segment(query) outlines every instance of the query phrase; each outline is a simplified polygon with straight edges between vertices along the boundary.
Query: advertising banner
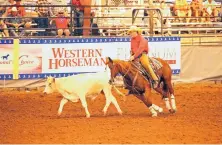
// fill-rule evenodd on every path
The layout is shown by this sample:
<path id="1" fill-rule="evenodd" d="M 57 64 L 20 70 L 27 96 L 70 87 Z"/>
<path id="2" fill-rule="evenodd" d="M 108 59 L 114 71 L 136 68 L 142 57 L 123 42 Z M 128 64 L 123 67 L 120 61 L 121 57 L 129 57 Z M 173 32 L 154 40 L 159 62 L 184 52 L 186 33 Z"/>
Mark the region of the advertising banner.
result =
<path id="1" fill-rule="evenodd" d="M 13 40 L 0 40 L 0 77 L 1 81 L 3 79 L 12 79 L 13 77 L 12 78 L 13 70 Z"/>
<path id="2" fill-rule="evenodd" d="M 61 39 L 21 39 L 19 46 L 19 69 L 18 67 L 19 74 L 18 79 L 25 79 L 44 78 L 48 76 L 62 77 L 80 73 L 96 72 L 105 70 L 105 58 L 109 56 L 113 59 L 117 58 L 123 60 L 128 60 L 130 56 L 130 38 L 126 37 L 127 38 L 83 38 Z M 162 58 L 168 62 L 173 70 L 173 74 L 179 74 L 180 70 L 180 37 L 153 37 L 151 38 L 147 38 L 149 42 L 149 55 L 152 57 L 158 57 Z M 7 50 L 2 56 L 6 55 L 11 51 Z M 10 73 L 10 64 L 6 72 Z"/>

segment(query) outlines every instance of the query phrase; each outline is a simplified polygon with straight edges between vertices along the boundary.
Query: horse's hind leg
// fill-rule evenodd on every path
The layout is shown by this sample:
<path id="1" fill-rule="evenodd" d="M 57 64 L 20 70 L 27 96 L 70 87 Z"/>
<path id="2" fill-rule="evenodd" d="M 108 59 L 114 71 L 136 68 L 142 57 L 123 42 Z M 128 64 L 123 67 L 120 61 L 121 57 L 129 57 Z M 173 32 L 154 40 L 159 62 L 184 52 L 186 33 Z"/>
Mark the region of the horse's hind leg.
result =
<path id="1" fill-rule="evenodd" d="M 165 91 L 166 93 L 166 95 L 163 95 L 163 99 L 165 103 L 167 109 L 171 112 L 172 108 L 171 108 L 168 96 L 168 92 L 169 90 L 167 85 L 165 81 L 163 83 L 163 88 L 162 88 L 164 93 Z"/>
<path id="2" fill-rule="evenodd" d="M 171 113 L 175 113 L 177 109 L 176 107 L 176 103 L 175 99 L 173 85 L 172 87 L 171 81 L 166 81 L 166 83 L 169 89 L 171 102 L 172 109 Z"/>
<path id="3" fill-rule="evenodd" d="M 156 87 L 158 88 L 154 88 L 154 90 L 162 95 L 163 97 L 168 95 L 168 93 L 167 89 L 163 89 L 160 87 Z M 160 84 L 161 84 L 162 80 L 165 85 L 164 80 L 161 76 Z"/>

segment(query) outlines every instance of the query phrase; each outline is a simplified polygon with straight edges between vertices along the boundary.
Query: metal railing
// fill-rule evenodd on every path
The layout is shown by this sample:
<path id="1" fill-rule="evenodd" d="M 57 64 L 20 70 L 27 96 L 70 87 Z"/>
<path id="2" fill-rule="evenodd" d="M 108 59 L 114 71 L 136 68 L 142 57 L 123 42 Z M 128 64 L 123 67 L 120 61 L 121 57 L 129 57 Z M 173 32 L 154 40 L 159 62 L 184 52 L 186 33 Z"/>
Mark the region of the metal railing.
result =
<path id="1" fill-rule="evenodd" d="M 86 5 L 82 7 L 91 7 L 91 8 L 95 7 L 105 9 L 108 11 L 107 14 L 109 16 L 102 16 L 103 13 L 101 11 L 102 14 L 94 17 L 90 16 L 84 16 L 84 19 L 97 19 L 98 21 L 102 21 L 101 23 L 97 22 L 99 26 L 98 28 L 102 31 L 107 31 L 105 32 L 101 32 L 99 37 L 105 36 L 101 34 L 107 33 L 106 37 L 107 36 L 115 36 L 117 37 L 126 35 L 126 32 L 130 25 L 134 24 L 138 25 L 138 21 L 137 23 L 136 20 L 144 18 L 142 15 L 138 16 L 139 11 L 147 10 L 150 11 L 157 11 L 160 15 L 160 17 L 152 17 L 152 18 L 148 16 L 148 17 L 151 22 L 153 18 L 157 18 L 160 20 L 161 26 L 159 27 L 153 27 L 153 25 L 145 26 L 141 23 L 139 21 L 139 25 L 144 31 L 148 31 L 152 33 L 150 33 L 146 35 L 152 36 L 156 35 L 161 36 L 163 36 L 165 31 L 167 31 L 176 32 L 171 34 L 172 35 L 182 35 L 179 31 L 200 31 L 198 32 L 205 31 L 214 31 L 214 36 L 221 35 L 219 32 L 222 32 L 222 22 L 207 24 L 209 23 L 199 23 L 199 22 L 195 24 L 189 23 L 171 23 L 171 26 L 169 27 L 163 25 L 163 21 L 164 19 L 173 20 L 176 18 L 174 17 L 163 17 L 161 12 L 160 9 L 156 8 L 144 8 L 146 7 L 140 5 L 136 6 L 129 6 L 131 5 L 123 6 L 114 6 L 102 5 L 88 6 Z M 34 8 L 42 7 L 46 7 L 53 8 L 62 7 L 69 8 L 70 10 L 65 18 L 70 19 L 69 29 L 71 34 L 73 34 L 69 37 L 75 37 L 74 35 L 74 31 L 78 29 L 81 29 L 91 31 L 96 28 L 89 27 L 83 26 L 85 27 L 81 28 L 75 26 L 75 22 L 73 18 L 76 11 L 76 7 L 72 5 L 21 5 L 18 7 L 36 7 Z M 132 16 L 125 16 L 121 14 L 119 14 L 123 16 L 113 16 L 111 13 L 112 9 L 127 9 L 125 10 L 131 11 Z M 33 32 L 38 31 L 36 32 L 45 31 L 55 31 L 58 29 L 56 28 L 50 27 L 46 28 L 42 28 L 36 24 L 39 27 L 35 28 L 33 28 L 35 27 L 23 29 L 23 30 Z M 39 19 L 39 17 L 34 17 L 26 16 L 21 18 L 26 19 L 33 19 L 31 20 Z M 46 18 L 50 20 L 56 18 L 58 18 L 54 16 L 50 16 L 46 17 L 40 17 L 42 18 Z M 110 21 L 113 20 L 113 24 L 105 24 L 105 21 Z M 30 37 L 53 37 L 51 36 L 27 36 Z M 117 25 L 115 22 L 119 20 L 124 22 Z M 160 29 L 160 34 L 156 34 L 152 32 L 158 31 L 159 31 Z M 13 7 L 10 5 L 4 5 L 4 7 Z M 133 15 L 133 10 L 136 10 L 136 15 Z M 202 32 L 203 36 L 205 36 L 209 33 L 203 33 Z M 6 17 L 3 19 L 11 19 L 13 18 Z M 201 38 L 201 33 L 197 36 Z M 200 17 L 191 17 L 194 19 Z M 126 22 L 127 20 L 132 22 Z M 189 36 L 194 36 L 194 34 L 193 34 Z M 19 36 L 20 37 L 18 38 L 23 37 L 25 36 Z M 181 17 L 184 18 L 188 18 L 186 17 Z M 201 26 L 196 26 L 196 25 L 200 25 Z M 4 28 L 1 30 L 5 30 Z M 8 28 L 5 29 L 9 30 Z M 12 38 L 12 36 L 9 37 Z M 209 25 L 211 26 L 206 26 Z"/>

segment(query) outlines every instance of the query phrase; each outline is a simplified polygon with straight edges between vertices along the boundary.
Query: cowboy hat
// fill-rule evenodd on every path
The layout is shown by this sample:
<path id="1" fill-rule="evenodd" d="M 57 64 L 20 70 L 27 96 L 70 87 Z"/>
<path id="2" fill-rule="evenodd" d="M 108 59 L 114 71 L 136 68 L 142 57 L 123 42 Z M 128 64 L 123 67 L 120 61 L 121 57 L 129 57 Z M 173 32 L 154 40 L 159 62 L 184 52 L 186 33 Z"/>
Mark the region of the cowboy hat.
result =
<path id="1" fill-rule="evenodd" d="M 12 7 L 11 11 L 17 11 L 17 8 L 16 7 Z"/>
<path id="2" fill-rule="evenodd" d="M 143 33 L 142 32 L 142 30 L 138 27 L 134 25 L 133 26 L 132 25 L 128 31 L 128 35 L 129 34 L 132 32 L 137 32 L 139 34 Z"/>

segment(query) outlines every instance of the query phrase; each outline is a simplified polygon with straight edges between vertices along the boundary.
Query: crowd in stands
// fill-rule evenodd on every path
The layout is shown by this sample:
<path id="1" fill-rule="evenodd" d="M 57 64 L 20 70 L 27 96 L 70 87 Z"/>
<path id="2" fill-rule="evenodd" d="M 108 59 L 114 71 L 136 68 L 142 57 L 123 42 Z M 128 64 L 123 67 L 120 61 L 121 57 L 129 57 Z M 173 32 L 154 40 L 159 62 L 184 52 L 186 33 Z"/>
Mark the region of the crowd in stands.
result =
<path id="1" fill-rule="evenodd" d="M 26 5 L 28 0 L 0 0 L 0 31 L 5 37 L 14 36 L 26 36 L 30 35 L 47 36 L 55 36 L 60 37 L 73 35 L 78 36 L 83 35 L 83 30 L 84 8 L 81 0 L 73 0 L 69 1 L 63 0 L 32 0 L 32 5 L 64 5 L 71 4 L 76 7 L 73 10 L 73 16 L 70 20 L 70 7 L 39 7 L 31 8 L 20 6 L 22 5 Z M 192 18 L 196 18 L 195 21 L 200 22 L 215 22 L 220 20 L 219 16 L 222 16 L 222 10 L 220 11 L 216 6 L 216 2 L 213 0 L 205 0 L 204 2 L 201 0 L 193 0 L 189 5 L 186 0 L 176 0 L 172 7 L 166 4 L 164 0 L 156 0 L 154 5 L 161 10 L 164 17 L 169 17 L 173 16 L 180 21 L 184 21 L 188 23 L 192 21 Z M 98 26 L 95 23 L 94 25 L 93 16 L 95 16 L 95 12 L 93 9 L 91 15 L 91 26 Z M 73 20 L 74 24 L 74 30 L 72 35 L 70 30 L 70 23 L 71 19 Z M 160 28 L 160 22 L 158 17 L 154 19 L 154 23 Z M 168 26 L 169 22 L 168 19 L 164 19 L 164 24 Z M 38 28 L 38 30 L 29 31 L 28 32 L 29 28 Z M 144 16 L 148 16 L 148 12 L 144 10 Z M 148 24 L 147 18 L 144 18 L 144 23 Z M 100 34 L 95 32 L 95 36 Z M 8 5 L 8 7 L 2 6 L 4 5 Z M 158 15 L 157 13 L 153 15 Z"/>
<path id="2" fill-rule="evenodd" d="M 210 19 L 210 17 L 213 17 L 213 19 L 212 21 L 218 21 L 219 11 L 216 6 L 217 5 L 215 1 L 213 0 L 207 0 L 204 2 L 201 1 L 203 0 L 192 0 L 192 1 L 189 6 L 186 0 L 176 0 L 174 10 L 175 15 L 179 17 L 183 17 L 187 16 L 186 22 L 188 22 L 190 21 L 189 17 L 203 17 L 198 20 L 198 21 L 203 22 L 207 21 L 211 21 Z"/>
<path id="3" fill-rule="evenodd" d="M 70 29 L 70 7 L 43 7 L 41 6 L 60 5 L 66 5 L 70 3 L 65 0 L 31 0 L 35 3 L 31 3 L 31 5 L 35 5 L 40 7 L 31 8 L 31 12 L 28 7 L 20 6 L 25 5 L 27 0 L 0 0 L 0 30 L 2 34 L 6 37 L 13 36 L 17 37 L 20 36 L 26 36 L 32 34 L 40 36 L 55 36 L 59 37 L 66 36 L 71 36 Z M 83 25 L 83 21 L 84 9 L 81 3 L 81 0 L 71 0 L 71 3 L 71 4 L 75 6 L 73 12 L 73 18 L 74 25 L 76 29 L 73 35 L 79 36 L 84 34 L 82 29 Z M 31 27 L 36 29 L 32 31 L 28 31 Z M 7 7 L 3 5 L 9 5 Z"/>

